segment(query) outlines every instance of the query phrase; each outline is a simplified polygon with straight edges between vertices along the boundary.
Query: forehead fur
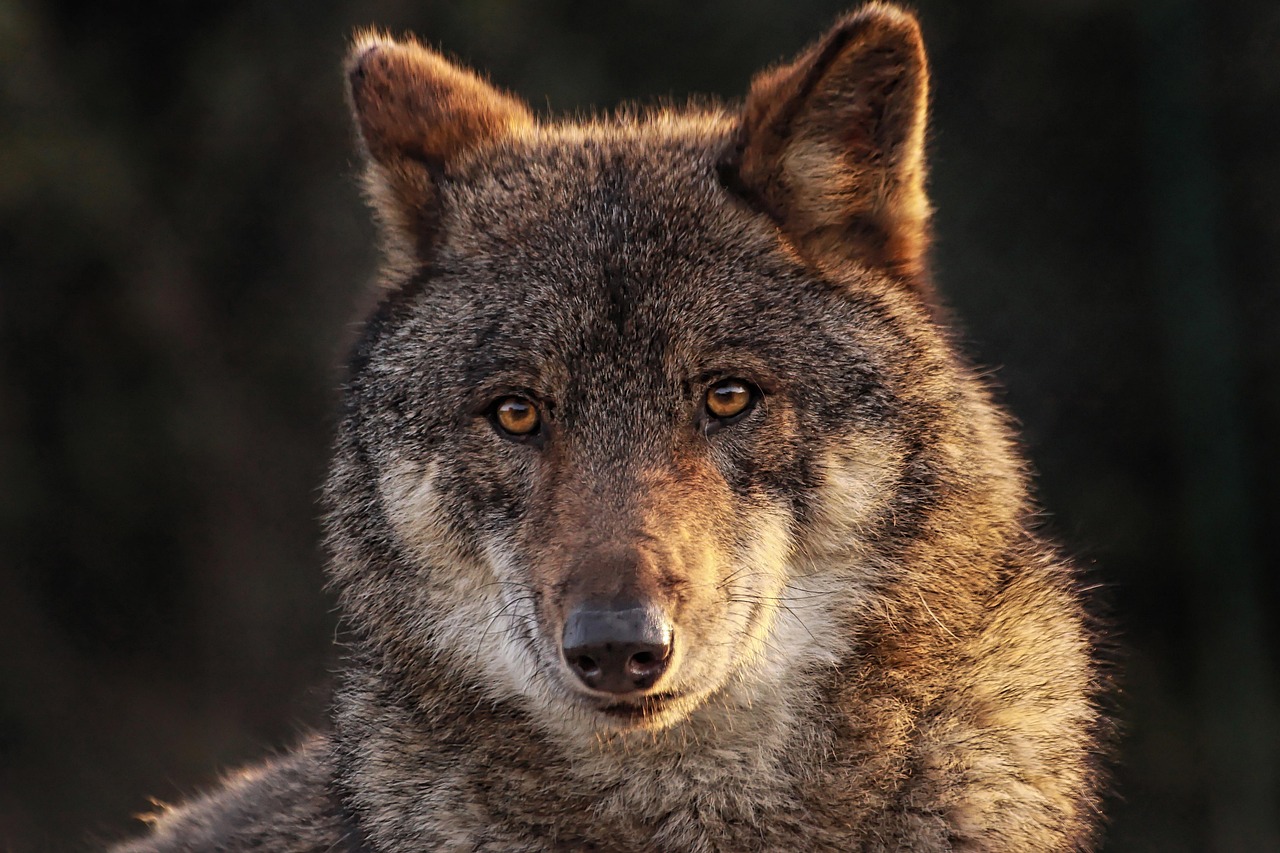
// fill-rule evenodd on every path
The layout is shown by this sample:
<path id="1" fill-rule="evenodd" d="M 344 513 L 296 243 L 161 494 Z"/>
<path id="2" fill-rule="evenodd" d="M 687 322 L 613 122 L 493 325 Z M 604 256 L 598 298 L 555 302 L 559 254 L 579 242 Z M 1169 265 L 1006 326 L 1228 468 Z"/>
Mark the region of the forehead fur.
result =
<path id="1" fill-rule="evenodd" d="M 533 127 L 499 141 L 452 166 L 446 175 L 442 192 L 448 248 L 460 255 L 517 252 L 533 255 L 543 250 L 557 255 L 576 250 L 599 249 L 604 238 L 627 244 L 611 248 L 635 249 L 685 238 L 691 246 L 707 236 L 705 228 L 724 229 L 730 217 L 746 223 L 745 210 L 732 210 L 734 199 L 719 183 L 716 168 L 732 133 L 732 120 L 724 114 L 663 112 L 645 116 L 627 115 L 583 124 L 568 122 Z"/>
<path id="2" fill-rule="evenodd" d="M 727 147 L 732 146 L 733 117 L 722 112 L 663 112 L 649 115 L 532 127 L 483 149 L 453 166 L 442 180 L 442 240 L 428 262 L 431 276 L 454 278 L 451 286 L 469 287 L 489 282 L 497 300 L 521 303 L 531 316 L 543 296 L 586 300 L 614 314 L 623 309 L 669 309 L 682 323 L 689 324 L 690 312 L 715 307 L 733 313 L 725 301 L 755 300 L 754 311 L 801 298 L 801 290 L 832 288 L 795 254 L 777 225 L 723 185 L 718 170 Z M 875 279 L 870 271 L 860 271 L 854 278 Z"/>
<path id="3" fill-rule="evenodd" d="M 719 112 L 663 113 L 533 127 L 481 149 L 450 167 L 441 180 L 442 236 L 424 270 L 417 272 L 446 326 L 451 306 L 465 305 L 469 324 L 484 316 L 491 321 L 475 342 L 491 354 L 513 347 L 553 349 L 557 362 L 578 351 L 599 359 L 624 348 L 633 360 L 636 348 L 694 364 L 711 349 L 748 351 L 781 362 L 803 360 L 816 346 L 832 357 L 828 338 L 856 300 L 846 281 L 838 286 L 817 275 L 792 252 L 776 225 L 722 185 L 717 169 L 733 131 L 732 117 Z M 797 307 L 807 305 L 808 341 L 795 341 Z"/>

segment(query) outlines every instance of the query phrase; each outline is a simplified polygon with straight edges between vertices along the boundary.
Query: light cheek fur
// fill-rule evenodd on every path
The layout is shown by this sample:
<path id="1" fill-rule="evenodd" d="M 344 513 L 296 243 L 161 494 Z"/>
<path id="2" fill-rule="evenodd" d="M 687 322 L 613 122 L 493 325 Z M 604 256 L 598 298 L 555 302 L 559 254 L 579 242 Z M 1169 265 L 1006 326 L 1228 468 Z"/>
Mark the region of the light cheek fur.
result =
<path id="1" fill-rule="evenodd" d="M 441 491 L 439 462 L 394 461 L 378 476 L 378 495 L 389 524 L 398 541 L 400 551 L 415 571 L 407 580 L 410 596 L 419 601 L 423 620 L 419 634 L 423 658 L 445 657 L 454 665 L 483 675 L 477 681 L 494 701 L 520 694 L 543 694 L 548 689 L 531 639 L 535 622 L 528 576 L 512 553 L 511 545 L 498 535 L 484 537 L 477 560 L 475 543 L 465 541 L 457 520 L 451 518 L 451 499 Z"/>
<path id="2" fill-rule="evenodd" d="M 796 674 L 810 667 L 834 664 L 844 640 L 840 609 L 845 598 L 842 579 L 822 572 L 806 573 L 797 565 L 793 535 L 794 519 L 781 508 L 752 514 L 748 522 L 755 538 L 737 558 L 730 578 L 731 602 L 749 604 L 750 610 L 732 653 L 735 680 L 732 690 L 734 699 L 749 705 L 768 694 L 776 698 L 797 682 Z"/>
<path id="3" fill-rule="evenodd" d="M 750 521 L 758 537 L 744 563 L 758 567 L 748 577 L 751 581 L 739 596 L 752 597 L 763 606 L 741 650 L 733 691 L 735 699 L 748 704 L 771 692 L 785 704 L 803 704 L 803 697 L 786 695 L 803 682 L 795 677 L 797 672 L 836 666 L 847 647 L 850 636 L 857 633 L 859 616 L 870 608 L 880 569 L 874 557 L 876 545 L 874 527 L 892 507 L 894 481 L 900 472 L 901 456 L 890 441 L 851 435 L 827 453 L 820 463 L 824 476 L 817 493 L 812 517 L 800 528 L 790 515 L 778 510 Z"/>
<path id="4" fill-rule="evenodd" d="M 818 567 L 833 562 L 849 567 L 857 566 L 875 547 L 876 527 L 886 521 L 892 523 L 895 483 L 903 469 L 903 453 L 891 438 L 878 436 L 868 429 L 855 428 L 820 456 L 818 463 L 822 476 L 812 503 L 812 516 L 798 534 L 800 558 Z"/>

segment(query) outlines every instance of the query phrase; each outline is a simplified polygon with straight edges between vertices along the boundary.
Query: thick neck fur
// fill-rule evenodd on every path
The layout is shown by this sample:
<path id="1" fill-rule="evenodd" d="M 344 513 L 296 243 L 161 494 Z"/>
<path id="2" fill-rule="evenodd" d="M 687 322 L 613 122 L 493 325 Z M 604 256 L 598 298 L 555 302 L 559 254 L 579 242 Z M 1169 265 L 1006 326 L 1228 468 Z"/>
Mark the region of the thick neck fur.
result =
<path id="1" fill-rule="evenodd" d="M 797 781 L 785 765 L 794 758 L 793 709 L 774 697 L 747 711 L 708 705 L 678 727 L 660 732 L 605 736 L 536 723 L 516 703 L 491 703 L 456 685 L 439 684 L 411 693 L 385 683 L 378 674 L 362 674 L 343 692 L 336 722 L 341 749 L 352 747 L 340 766 L 368 837 L 395 850 L 395 840 L 444 837 L 461 830 L 479 804 L 486 813 L 477 825 L 489 827 L 492 836 L 466 839 L 478 845 L 525 838 L 532 844 L 564 843 L 571 850 L 593 842 L 609 849 L 640 849 L 665 825 L 681 839 L 672 849 L 683 849 L 696 823 L 754 823 L 764 815 L 752 813 L 797 800 Z M 423 769 L 421 780 L 403 779 L 405 766 Z M 425 790 L 406 805 L 405 785 Z M 449 766 L 462 773 L 437 777 L 434 768 Z M 631 827 L 634 836 L 619 835 L 619 827 Z M 596 835 L 597 826 L 610 829 L 606 837 Z"/>
<path id="2" fill-rule="evenodd" d="M 676 727 L 659 732 L 605 736 L 538 724 L 513 703 L 491 703 L 456 684 L 436 683 L 409 691 L 389 678 L 390 669 L 360 668 L 341 693 L 335 719 L 338 775 L 366 837 L 375 848 L 410 849 L 415 842 L 460 849 L 739 850 L 774 846 L 785 838 L 811 837 L 817 850 L 861 824 L 881 802 L 869 802 L 849 774 L 881 779 L 903 774 L 909 757 L 904 741 L 831 761 L 834 745 L 849 727 L 879 728 L 856 709 L 849 719 L 832 719 L 835 671 L 811 672 L 784 691 L 761 695 L 749 707 L 728 696 L 703 708 Z M 837 826 L 824 819 L 832 810 L 842 814 Z M 421 768 L 419 777 L 405 777 L 406 767 Z M 832 776 L 844 774 L 844 784 L 832 785 Z M 883 717 L 885 709 L 865 709 Z"/>

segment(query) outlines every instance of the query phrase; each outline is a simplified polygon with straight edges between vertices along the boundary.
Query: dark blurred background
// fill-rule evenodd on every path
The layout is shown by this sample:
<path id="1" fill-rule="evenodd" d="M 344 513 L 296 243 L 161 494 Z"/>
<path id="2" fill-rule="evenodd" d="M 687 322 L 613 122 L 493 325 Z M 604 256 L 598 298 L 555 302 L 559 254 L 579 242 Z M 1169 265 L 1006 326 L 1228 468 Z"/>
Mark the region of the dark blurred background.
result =
<path id="1" fill-rule="evenodd" d="M 323 590 L 316 507 L 345 349 L 375 266 L 374 234 L 358 194 L 339 65 L 351 28 L 371 23 L 419 33 L 542 107 L 560 111 L 701 92 L 740 97 L 752 72 L 801 48 L 844 8 L 839 0 L 395 2 L 88 3 L 0 0 L 0 850 L 90 850 L 137 828 L 130 815 L 210 784 L 219 773 L 286 745 L 323 719 L 335 618 Z M 918 3 L 934 62 L 933 176 L 939 285 L 962 321 L 970 355 L 994 373 L 1023 429 L 1050 529 L 1087 567 L 1113 612 L 1113 638 L 1123 651 L 1122 727 L 1106 849 L 1117 851 L 1280 850 L 1276 538 L 1280 497 L 1280 5 L 1271 0 L 994 0 Z"/>

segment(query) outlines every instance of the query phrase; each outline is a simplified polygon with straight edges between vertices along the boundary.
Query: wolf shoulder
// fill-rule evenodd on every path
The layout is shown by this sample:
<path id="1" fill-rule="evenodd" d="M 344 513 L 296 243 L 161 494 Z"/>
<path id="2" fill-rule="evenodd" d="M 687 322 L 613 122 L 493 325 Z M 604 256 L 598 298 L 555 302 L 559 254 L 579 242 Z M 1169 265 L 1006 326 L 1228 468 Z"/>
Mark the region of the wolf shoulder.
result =
<path id="1" fill-rule="evenodd" d="M 157 813 L 144 817 L 153 830 L 146 836 L 111 848 L 111 853 L 189 853 L 193 851 L 299 853 L 314 851 L 343 851 L 344 835 L 340 810 L 331 794 L 331 775 L 327 737 L 314 734 L 295 750 L 227 776 L 219 788 L 179 806 L 161 806 Z"/>

